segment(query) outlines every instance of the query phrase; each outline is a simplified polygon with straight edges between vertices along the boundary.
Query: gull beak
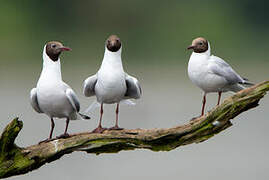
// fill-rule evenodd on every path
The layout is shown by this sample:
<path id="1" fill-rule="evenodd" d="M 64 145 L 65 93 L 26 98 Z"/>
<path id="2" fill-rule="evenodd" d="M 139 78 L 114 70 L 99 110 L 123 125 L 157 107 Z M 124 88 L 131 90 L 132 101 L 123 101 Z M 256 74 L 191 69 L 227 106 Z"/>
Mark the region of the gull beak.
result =
<path id="1" fill-rule="evenodd" d="M 112 47 L 116 46 L 116 41 L 112 41 L 111 43 Z"/>
<path id="2" fill-rule="evenodd" d="M 187 50 L 194 49 L 194 46 L 192 45 L 188 47 L 187 46 Z"/>
<path id="3" fill-rule="evenodd" d="M 71 51 L 72 49 L 68 47 L 67 47 L 64 46 L 59 49 L 62 51 Z"/>

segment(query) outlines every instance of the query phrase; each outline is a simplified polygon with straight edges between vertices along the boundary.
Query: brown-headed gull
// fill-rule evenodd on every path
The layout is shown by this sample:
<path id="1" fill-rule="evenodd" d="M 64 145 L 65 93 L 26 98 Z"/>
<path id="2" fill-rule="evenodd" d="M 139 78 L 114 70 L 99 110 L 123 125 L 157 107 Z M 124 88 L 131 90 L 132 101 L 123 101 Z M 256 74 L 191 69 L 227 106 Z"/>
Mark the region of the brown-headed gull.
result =
<path id="1" fill-rule="evenodd" d="M 98 133 L 102 133 L 106 128 L 102 128 L 103 104 L 112 104 L 117 103 L 116 112 L 116 121 L 115 126 L 109 129 L 118 130 L 123 129 L 118 127 L 118 122 L 119 104 L 124 100 L 132 98 L 136 99 L 140 98 L 142 92 L 139 83 L 137 79 L 125 73 L 122 64 L 121 54 L 122 50 L 122 44 L 119 38 L 115 35 L 111 35 L 106 41 L 105 46 L 105 51 L 103 60 L 100 68 L 96 74 L 88 78 L 84 81 L 83 90 L 83 94 L 87 97 L 96 96 L 97 102 L 101 104 L 100 111 L 100 119 L 99 124 L 97 128 L 92 131 Z"/>
<path id="2" fill-rule="evenodd" d="M 204 91 L 203 102 L 201 116 L 205 115 L 204 114 L 204 110 L 206 101 L 206 93 L 217 92 L 218 94 L 218 100 L 217 105 L 219 105 L 221 97 L 221 93 L 229 91 L 237 92 L 245 88 L 241 85 L 253 85 L 245 79 L 241 77 L 233 70 L 231 66 L 222 59 L 216 56 L 211 55 L 211 51 L 209 42 L 204 38 L 200 37 L 193 40 L 191 45 L 186 49 L 192 49 L 193 51 L 189 60 L 188 67 L 188 74 L 191 81 L 200 88 Z"/>
<path id="3" fill-rule="evenodd" d="M 51 128 L 49 138 L 44 141 L 49 141 L 52 137 L 54 126 L 54 118 L 66 118 L 66 127 L 64 133 L 58 138 L 63 138 L 69 136 L 67 132 L 69 121 L 83 118 L 84 119 L 89 119 L 89 117 L 79 113 L 80 109 L 80 104 L 76 95 L 74 91 L 62 80 L 61 71 L 60 57 L 61 52 L 66 51 L 70 51 L 71 49 L 62 45 L 62 43 L 54 41 L 51 41 L 46 44 L 43 51 L 43 68 L 39 79 L 36 88 L 32 89 L 30 94 L 31 104 L 34 110 L 39 113 L 44 113 L 51 118 Z"/>

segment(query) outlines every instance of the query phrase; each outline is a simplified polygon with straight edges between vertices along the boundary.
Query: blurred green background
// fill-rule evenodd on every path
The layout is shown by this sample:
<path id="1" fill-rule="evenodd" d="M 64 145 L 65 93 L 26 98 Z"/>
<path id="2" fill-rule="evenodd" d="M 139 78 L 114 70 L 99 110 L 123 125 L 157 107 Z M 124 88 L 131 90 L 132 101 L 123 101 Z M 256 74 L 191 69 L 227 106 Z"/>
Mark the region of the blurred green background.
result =
<path id="1" fill-rule="evenodd" d="M 174 0 L 166 1 L 156 0 L 141 1 L 122 0 L 114 1 L 105 0 L 95 1 L 74 1 L 70 0 L 60 1 L 38 1 L 34 0 L 22 1 L 14 1 L 2 0 L 0 8 L 0 92 L 1 117 L 0 126 L 1 131 L 12 118 L 19 116 L 24 122 L 24 127 L 17 141 L 20 146 L 25 146 L 34 144 L 48 136 L 50 124 L 48 117 L 38 114 L 32 110 L 29 101 L 29 92 L 36 84 L 42 68 L 42 51 L 46 42 L 57 39 L 74 50 L 61 55 L 63 79 L 77 92 L 81 102 L 82 109 L 86 108 L 95 98 L 86 99 L 81 92 L 83 79 L 97 72 L 103 57 L 105 40 L 111 34 L 117 34 L 123 42 L 123 63 L 126 71 L 139 79 L 144 93 L 135 107 L 121 106 L 120 115 L 120 126 L 127 128 L 152 128 L 169 127 L 184 123 L 200 113 L 202 95 L 201 91 L 190 82 L 187 75 L 187 63 L 191 53 L 185 49 L 195 37 L 202 36 L 210 41 L 212 52 L 226 60 L 238 73 L 254 82 L 258 82 L 268 79 L 268 74 L 269 63 L 267 53 L 269 49 L 269 15 L 268 11 L 269 1 L 261 0 L 222 1 Z M 221 134 L 199 145 L 191 145 L 169 152 L 156 153 L 145 151 L 122 152 L 114 154 L 95 156 L 82 153 L 74 153 L 26 175 L 9 179 L 85 179 L 124 179 L 153 179 L 157 180 L 165 178 L 204 179 L 263 179 L 268 178 L 268 159 L 269 143 L 267 142 L 268 132 L 268 115 L 269 100 L 266 96 L 260 107 L 237 117 L 235 125 Z M 98 109 L 91 114 L 93 120 L 89 122 L 71 122 L 69 133 L 92 130 L 96 126 L 98 118 Z M 104 126 L 111 126 L 114 122 L 114 106 L 105 106 Z M 213 94 L 208 96 L 207 110 L 216 105 L 217 97 Z M 64 121 L 56 121 L 55 135 L 62 133 L 65 125 Z M 223 97 L 231 96 L 230 92 Z"/>

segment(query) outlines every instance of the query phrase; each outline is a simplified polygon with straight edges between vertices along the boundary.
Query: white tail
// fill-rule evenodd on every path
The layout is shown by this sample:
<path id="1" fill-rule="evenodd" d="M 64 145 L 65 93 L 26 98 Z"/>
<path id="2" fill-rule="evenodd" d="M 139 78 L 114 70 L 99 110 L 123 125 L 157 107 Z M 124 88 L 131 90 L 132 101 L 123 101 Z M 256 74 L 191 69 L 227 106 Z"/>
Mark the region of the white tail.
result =
<path id="1" fill-rule="evenodd" d="M 85 111 L 85 113 L 90 113 L 91 112 L 95 109 L 101 106 L 101 104 L 95 100 Z"/>

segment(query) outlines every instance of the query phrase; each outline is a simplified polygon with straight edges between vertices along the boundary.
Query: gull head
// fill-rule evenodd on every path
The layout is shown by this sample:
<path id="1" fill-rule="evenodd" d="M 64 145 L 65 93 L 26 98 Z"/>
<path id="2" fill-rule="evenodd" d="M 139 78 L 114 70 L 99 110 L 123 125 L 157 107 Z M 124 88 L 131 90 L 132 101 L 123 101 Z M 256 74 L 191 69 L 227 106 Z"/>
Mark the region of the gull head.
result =
<path id="1" fill-rule="evenodd" d="M 115 35 L 111 35 L 106 41 L 106 46 L 109 51 L 113 52 L 117 52 L 121 47 L 121 42 L 119 37 Z"/>
<path id="2" fill-rule="evenodd" d="M 192 41 L 192 45 L 187 48 L 188 50 L 191 49 L 195 52 L 198 53 L 202 53 L 207 51 L 209 46 L 208 43 L 208 42 L 205 38 L 201 37 L 199 37 L 197 38 Z"/>
<path id="3" fill-rule="evenodd" d="M 61 52 L 65 51 L 69 51 L 72 50 L 68 47 L 63 46 L 63 44 L 59 42 L 55 41 L 50 41 L 52 42 L 48 42 L 46 45 L 46 54 L 49 56 L 51 60 L 55 62 L 58 61 L 59 57 L 61 53 Z"/>

